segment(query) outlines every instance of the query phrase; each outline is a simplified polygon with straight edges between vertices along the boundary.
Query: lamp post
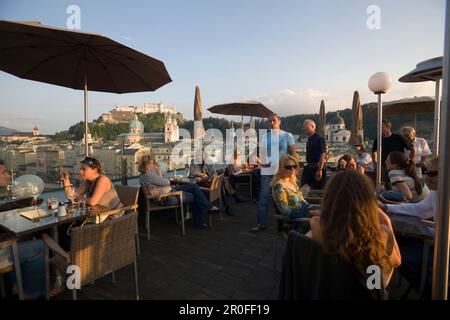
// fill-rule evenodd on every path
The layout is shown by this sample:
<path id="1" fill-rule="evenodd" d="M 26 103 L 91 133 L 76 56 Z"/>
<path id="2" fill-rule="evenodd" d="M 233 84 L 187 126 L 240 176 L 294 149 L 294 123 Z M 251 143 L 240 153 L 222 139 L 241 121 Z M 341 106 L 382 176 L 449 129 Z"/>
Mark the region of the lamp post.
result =
<path id="1" fill-rule="evenodd" d="M 370 79 L 368 83 L 369 89 L 377 95 L 378 95 L 378 114 L 377 137 L 377 156 L 376 179 L 376 183 L 378 187 L 381 183 L 381 169 L 382 165 L 381 161 L 382 147 L 382 106 L 381 95 L 385 93 L 389 90 L 392 85 L 392 77 L 388 73 L 384 72 L 375 73 Z"/>

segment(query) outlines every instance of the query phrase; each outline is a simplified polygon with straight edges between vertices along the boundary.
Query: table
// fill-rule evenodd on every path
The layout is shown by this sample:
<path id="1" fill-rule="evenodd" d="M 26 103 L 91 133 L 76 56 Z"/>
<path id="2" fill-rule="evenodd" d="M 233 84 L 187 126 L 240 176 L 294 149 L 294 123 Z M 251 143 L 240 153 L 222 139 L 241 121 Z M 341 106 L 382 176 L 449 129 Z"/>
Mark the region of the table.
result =
<path id="1" fill-rule="evenodd" d="M 253 173 L 252 169 L 243 169 L 242 172 L 237 175 L 239 177 L 247 177 L 249 181 L 247 184 L 249 185 L 250 197 L 250 201 L 254 200 L 253 199 L 253 180 L 252 182 Z M 240 183 L 240 184 L 244 184 L 242 183 Z M 238 183 L 239 185 L 239 181 Z"/>
<path id="2" fill-rule="evenodd" d="M 420 239 L 423 241 L 422 263 L 421 270 L 420 282 L 419 295 L 421 295 L 425 287 L 428 260 L 429 250 L 434 243 L 435 229 L 429 226 L 425 223 L 418 217 L 390 213 L 392 214 L 388 214 L 391 220 L 394 233 L 398 235 Z"/>
<path id="3" fill-rule="evenodd" d="M 173 177 L 169 179 L 171 185 L 187 184 L 192 183 L 197 184 L 201 184 L 204 182 L 209 180 L 209 177 L 201 178 L 203 177 L 194 177 L 196 178 L 188 177 Z"/>
<path id="4" fill-rule="evenodd" d="M 22 209 L 16 209 L 5 211 L 0 213 L 0 227 L 1 227 L 11 232 L 20 237 L 21 236 L 32 234 L 45 229 L 57 229 L 57 226 L 77 220 L 84 216 L 86 212 L 81 212 L 68 206 L 67 209 L 67 215 L 63 217 L 57 217 L 55 213 L 48 217 L 41 218 L 37 221 L 30 220 L 20 215 L 20 213 L 24 210 L 32 209 L 33 207 Z M 43 209 L 45 208 L 37 206 L 38 208 Z M 52 235 L 57 237 L 57 234 Z"/>

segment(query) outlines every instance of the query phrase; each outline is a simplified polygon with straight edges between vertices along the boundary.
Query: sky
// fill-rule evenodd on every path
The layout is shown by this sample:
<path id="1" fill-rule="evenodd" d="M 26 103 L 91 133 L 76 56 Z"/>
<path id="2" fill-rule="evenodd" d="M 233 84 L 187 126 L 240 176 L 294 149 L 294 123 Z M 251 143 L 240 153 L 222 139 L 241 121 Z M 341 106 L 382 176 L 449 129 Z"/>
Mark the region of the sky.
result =
<path id="1" fill-rule="evenodd" d="M 367 87 L 368 80 L 375 72 L 388 72 L 394 80 L 392 87 L 383 97 L 384 101 L 423 95 L 434 96 L 434 83 L 399 83 L 398 78 L 412 70 L 421 61 L 443 55 L 445 0 L 279 0 L 160 0 L 97 1 L 69 0 L 0 0 L 0 20 L 37 20 L 44 24 L 65 28 L 70 14 L 66 10 L 71 4 L 80 7 L 80 31 L 102 34 L 164 62 L 173 81 L 154 92 L 120 94 L 89 92 L 89 119 L 94 119 L 118 105 L 141 105 L 152 102 L 163 102 L 167 105 L 176 106 L 186 119 L 193 119 L 193 105 L 196 84 L 200 87 L 205 117 L 214 115 L 205 109 L 217 104 L 246 100 L 258 100 L 282 116 L 304 113 L 318 113 L 320 101 L 324 100 L 328 112 L 351 107 L 353 93 L 356 89 L 360 94 L 362 103 L 374 102 L 376 98 Z M 0 71 L 0 125 L 23 131 L 31 131 L 36 124 L 44 135 L 67 129 L 83 119 L 83 91 L 22 79 Z M 371 9 L 372 4 L 379 8 L 379 19 Z M 369 29 L 367 21 L 378 27 Z"/>

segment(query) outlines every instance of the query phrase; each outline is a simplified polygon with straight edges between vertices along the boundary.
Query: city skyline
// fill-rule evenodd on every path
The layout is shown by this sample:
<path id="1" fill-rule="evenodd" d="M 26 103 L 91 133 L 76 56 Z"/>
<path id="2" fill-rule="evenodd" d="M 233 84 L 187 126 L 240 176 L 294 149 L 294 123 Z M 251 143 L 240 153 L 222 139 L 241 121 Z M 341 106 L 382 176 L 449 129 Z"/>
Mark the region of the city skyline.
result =
<path id="1" fill-rule="evenodd" d="M 215 104 L 243 100 L 258 100 L 283 116 L 294 114 L 318 112 L 320 100 L 324 99 L 328 111 L 350 107 L 353 91 L 358 90 L 363 104 L 375 101 L 375 96 L 367 89 L 367 81 L 372 74 L 379 71 L 390 72 L 394 81 L 392 89 L 383 97 L 385 101 L 414 96 L 434 95 L 434 83 L 404 84 L 398 82 L 398 78 L 413 69 L 419 61 L 443 55 L 444 1 L 376 1 L 319 1 L 315 2 L 297 1 L 285 1 L 278 3 L 268 1 L 222 2 L 133 1 L 121 3 L 79 1 L 75 3 L 43 1 L 36 2 L 0 0 L 0 20 L 37 20 L 56 27 L 66 27 L 67 9 L 72 4 L 79 5 L 81 12 L 81 31 L 103 34 L 164 62 L 173 81 L 154 92 L 118 95 L 96 92 L 89 92 L 90 122 L 117 105 L 142 105 L 148 102 L 161 102 L 174 107 L 188 119 L 193 119 L 194 85 L 199 85 L 203 101 L 204 117 L 216 116 L 205 110 Z M 29 132 L 36 124 L 45 135 L 64 130 L 83 119 L 83 93 L 79 91 L 18 78 L 0 71 L 0 85 L 2 89 L 2 103 L 0 109 L 0 125 Z M 380 30 L 370 30 L 367 26 L 369 15 L 366 10 L 372 4 L 380 8 Z"/>

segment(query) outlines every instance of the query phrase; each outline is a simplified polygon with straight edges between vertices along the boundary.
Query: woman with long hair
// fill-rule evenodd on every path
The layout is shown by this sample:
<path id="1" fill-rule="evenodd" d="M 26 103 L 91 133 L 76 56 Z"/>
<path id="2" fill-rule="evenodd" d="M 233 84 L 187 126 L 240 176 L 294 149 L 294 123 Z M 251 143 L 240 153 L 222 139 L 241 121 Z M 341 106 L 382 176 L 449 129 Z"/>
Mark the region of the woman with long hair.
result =
<path id="1" fill-rule="evenodd" d="M 304 199 L 297 182 L 297 173 L 299 169 L 299 165 L 294 157 L 290 155 L 286 155 L 280 158 L 278 170 L 271 180 L 270 184 L 272 188 L 272 196 L 276 206 L 277 206 L 279 212 L 287 216 L 294 218 L 301 217 L 305 217 L 309 215 L 307 209 L 310 205 Z"/>
<path id="2" fill-rule="evenodd" d="M 355 170 L 345 170 L 336 174 L 327 184 L 322 204 L 320 217 L 313 217 L 310 222 L 313 238 L 321 242 L 324 251 L 329 254 L 335 255 L 352 265 L 358 270 L 361 276 L 367 277 L 367 268 L 372 265 L 379 266 L 382 272 L 383 285 L 387 286 L 395 268 L 401 264 L 401 255 L 394 235 L 389 217 L 378 207 L 372 182 L 365 176 Z"/>
<path id="3" fill-rule="evenodd" d="M 417 176 L 415 163 L 407 157 L 405 153 L 394 151 L 389 154 L 386 160 L 386 167 L 388 171 L 388 181 L 391 188 L 395 191 L 402 192 L 407 200 L 413 202 L 417 202 L 422 200 L 429 194 L 429 190 L 422 180 Z"/>

